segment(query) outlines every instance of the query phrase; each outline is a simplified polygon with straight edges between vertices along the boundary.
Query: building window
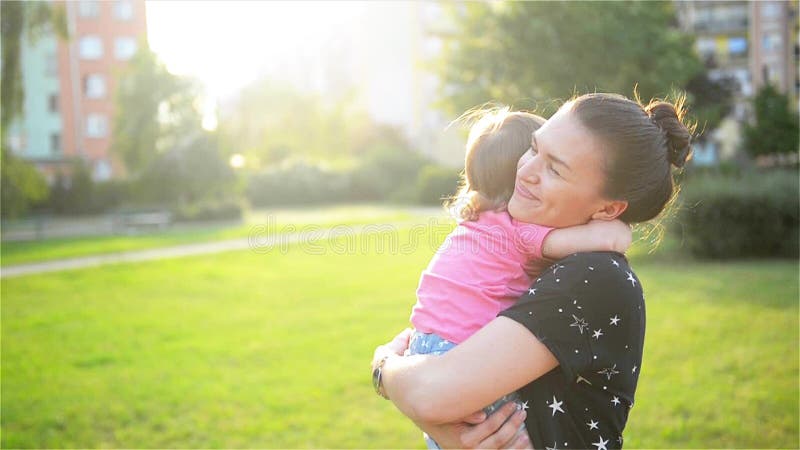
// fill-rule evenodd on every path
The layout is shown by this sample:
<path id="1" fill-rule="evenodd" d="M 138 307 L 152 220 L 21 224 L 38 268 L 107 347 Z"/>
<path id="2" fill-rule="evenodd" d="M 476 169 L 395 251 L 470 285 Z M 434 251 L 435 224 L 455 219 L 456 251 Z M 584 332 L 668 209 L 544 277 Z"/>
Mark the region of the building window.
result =
<path id="1" fill-rule="evenodd" d="M 92 138 L 101 138 L 105 137 L 108 133 L 108 122 L 106 116 L 99 114 L 88 114 L 86 122 L 86 136 Z"/>
<path id="2" fill-rule="evenodd" d="M 100 36 L 85 36 L 80 38 L 79 45 L 79 53 L 81 58 L 89 60 L 100 59 L 103 55 L 103 45 Z"/>
<path id="3" fill-rule="evenodd" d="M 49 112 L 54 113 L 58 113 L 59 111 L 59 98 L 58 94 L 51 94 L 48 98 L 48 106 Z"/>
<path id="4" fill-rule="evenodd" d="M 137 44 L 135 39 L 130 37 L 119 37 L 115 39 L 115 56 L 117 59 L 124 60 L 130 59 L 136 52 L 137 48 Z"/>
<path id="5" fill-rule="evenodd" d="M 113 14 L 115 18 L 121 21 L 128 21 L 132 20 L 133 16 L 133 5 L 132 1 L 128 0 L 118 0 L 114 2 L 113 9 Z"/>
<path id="6" fill-rule="evenodd" d="M 764 51 L 776 51 L 780 50 L 781 46 L 781 35 L 777 32 L 772 32 L 768 33 L 765 33 L 762 38 L 762 47 Z"/>
<path id="7" fill-rule="evenodd" d="M 697 49 L 701 56 L 706 57 L 714 55 L 716 51 L 716 41 L 712 38 L 699 38 L 696 42 Z"/>
<path id="8" fill-rule="evenodd" d="M 81 18 L 98 18 L 100 11 L 100 2 L 96 0 L 82 0 L 78 2 L 78 13 Z"/>
<path id="9" fill-rule="evenodd" d="M 18 133 L 13 133 L 8 138 L 8 146 L 13 152 L 18 154 L 22 152 L 25 148 L 27 143 L 26 140 L 26 135 Z"/>
<path id="10" fill-rule="evenodd" d="M 56 53 L 48 53 L 45 59 L 45 76 L 58 77 L 58 58 Z"/>
<path id="11" fill-rule="evenodd" d="M 52 133 L 50 136 L 50 149 L 51 153 L 55 154 L 60 153 L 60 148 L 61 144 L 60 139 L 60 134 L 58 133 Z"/>
<path id="12" fill-rule="evenodd" d="M 731 55 L 742 56 L 746 55 L 747 49 L 747 39 L 744 37 L 732 37 L 728 39 L 728 49 Z"/>
<path id="13" fill-rule="evenodd" d="M 106 93 L 106 89 L 105 76 L 101 74 L 90 74 L 84 77 L 84 93 L 87 98 L 97 99 L 105 97 Z"/>
<path id="14" fill-rule="evenodd" d="M 777 2 L 765 2 L 760 5 L 761 14 L 762 18 L 775 19 L 780 17 L 782 13 L 782 7 L 781 3 Z"/>

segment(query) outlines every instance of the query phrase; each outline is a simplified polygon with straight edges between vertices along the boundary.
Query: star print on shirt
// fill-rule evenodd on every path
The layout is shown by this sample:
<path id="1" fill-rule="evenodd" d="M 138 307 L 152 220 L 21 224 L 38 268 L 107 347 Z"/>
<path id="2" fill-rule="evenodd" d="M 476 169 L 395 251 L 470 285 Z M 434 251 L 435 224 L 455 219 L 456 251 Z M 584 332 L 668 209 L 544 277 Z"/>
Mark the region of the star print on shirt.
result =
<path id="1" fill-rule="evenodd" d="M 611 261 L 616 267 L 620 267 L 620 265 L 617 261 L 612 258 Z"/>
<path id="2" fill-rule="evenodd" d="M 635 364 L 632 369 L 632 373 L 636 373 L 637 367 Z"/>
<path id="3" fill-rule="evenodd" d="M 595 339 L 599 339 L 599 337 L 603 335 L 602 330 L 600 329 L 596 330 L 594 330 L 593 335 L 593 336 Z"/>
<path id="4" fill-rule="evenodd" d="M 553 402 L 547 406 L 552 409 L 552 416 L 554 416 L 557 411 L 562 413 L 566 413 L 565 412 L 561 407 L 563 403 L 563 401 L 557 401 L 557 400 L 554 394 L 553 398 Z"/>
<path id="5" fill-rule="evenodd" d="M 612 376 L 619 373 L 620 372 L 616 370 L 616 364 L 614 364 L 614 366 L 610 368 L 605 368 L 602 370 L 597 372 L 598 374 L 605 375 L 607 376 L 608 380 L 610 380 Z"/>
<path id="6" fill-rule="evenodd" d="M 536 291 L 536 289 L 532 288 L 530 289 L 529 289 L 528 293 L 531 295 L 535 295 Z"/>
<path id="7" fill-rule="evenodd" d="M 572 317 L 576 321 L 569 326 L 572 327 L 578 327 L 580 334 L 582 334 L 584 330 L 584 328 L 588 328 L 589 325 L 586 323 L 585 319 L 576 317 L 573 313 Z"/>
<path id="8" fill-rule="evenodd" d="M 611 403 L 615 405 L 616 406 L 620 404 L 621 402 L 617 396 L 614 396 L 612 400 L 611 399 Z"/>
<path id="9" fill-rule="evenodd" d="M 590 385 L 592 385 L 592 383 L 585 378 L 579 375 L 577 377 L 576 384 L 577 384 L 583 381 L 584 382 Z"/>
<path id="10" fill-rule="evenodd" d="M 585 424 L 589 426 L 589 430 L 598 429 L 598 424 L 600 423 L 594 420 L 592 420 L 589 422 Z"/>
<path id="11" fill-rule="evenodd" d="M 634 286 L 636 285 L 636 281 L 634 277 L 633 276 L 632 272 L 626 272 L 628 276 L 626 279 L 626 280 L 631 281 L 633 287 Z"/>
<path id="12" fill-rule="evenodd" d="M 613 316 L 615 317 L 610 318 L 610 325 L 612 325 L 617 326 L 619 321 L 622 319 L 619 319 L 617 315 Z"/>
<path id="13" fill-rule="evenodd" d="M 521 409 L 523 410 L 527 410 L 529 408 L 528 401 L 524 401 L 526 402 L 521 403 Z"/>
<path id="14" fill-rule="evenodd" d="M 596 443 L 592 443 L 592 445 L 597 447 L 597 450 L 607 450 L 606 444 L 610 441 L 609 440 L 605 440 L 601 437 L 603 436 L 598 436 L 600 440 Z"/>

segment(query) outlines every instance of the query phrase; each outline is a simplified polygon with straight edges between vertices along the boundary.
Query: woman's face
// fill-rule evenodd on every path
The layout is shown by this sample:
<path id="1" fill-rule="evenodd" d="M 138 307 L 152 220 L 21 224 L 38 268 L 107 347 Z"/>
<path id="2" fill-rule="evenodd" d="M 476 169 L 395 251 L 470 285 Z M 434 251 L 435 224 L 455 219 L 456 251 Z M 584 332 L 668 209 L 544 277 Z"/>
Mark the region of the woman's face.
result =
<path id="1" fill-rule="evenodd" d="M 552 227 L 561 228 L 585 223 L 592 218 L 603 218 L 609 202 L 602 195 L 605 179 L 605 161 L 600 143 L 579 121 L 569 109 L 569 105 L 565 105 L 539 129 L 533 133 L 531 147 L 519 160 L 514 192 L 508 204 L 508 212 L 517 220 Z"/>

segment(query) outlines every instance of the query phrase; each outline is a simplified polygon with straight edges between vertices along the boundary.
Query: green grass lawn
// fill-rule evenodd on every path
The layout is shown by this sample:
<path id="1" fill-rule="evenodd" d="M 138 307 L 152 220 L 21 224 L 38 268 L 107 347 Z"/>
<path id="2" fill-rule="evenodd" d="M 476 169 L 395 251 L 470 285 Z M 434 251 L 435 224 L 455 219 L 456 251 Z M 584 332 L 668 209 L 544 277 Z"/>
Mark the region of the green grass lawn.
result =
<path id="1" fill-rule="evenodd" d="M 346 205 L 307 209 L 258 210 L 247 214 L 242 224 L 225 224 L 205 226 L 175 226 L 174 229 L 137 235 L 96 236 L 69 238 L 57 238 L 34 241 L 16 241 L 0 243 L 0 266 L 46 261 L 50 260 L 155 248 L 200 242 L 206 242 L 247 237 L 253 233 L 261 235 L 265 232 L 280 233 L 312 227 L 328 227 L 336 225 L 351 225 L 377 222 L 384 223 L 418 220 L 425 215 L 409 210 L 373 205 Z"/>
<path id="2" fill-rule="evenodd" d="M 343 245 L 320 245 L 321 254 L 309 254 L 307 247 L 293 246 L 286 252 L 262 254 L 246 251 L 6 279 L 2 280 L 2 447 L 125 447 L 132 448 L 255 447 L 425 447 L 418 431 L 391 406 L 373 393 L 368 368 L 373 348 L 406 326 L 419 274 L 444 235 L 439 233 L 415 246 L 401 246 L 395 251 L 342 250 Z M 798 264 L 790 261 L 760 261 L 719 264 L 639 255 L 632 258 L 647 295 L 648 319 L 645 355 L 638 393 L 625 435 L 627 448 L 798 448 Z"/>

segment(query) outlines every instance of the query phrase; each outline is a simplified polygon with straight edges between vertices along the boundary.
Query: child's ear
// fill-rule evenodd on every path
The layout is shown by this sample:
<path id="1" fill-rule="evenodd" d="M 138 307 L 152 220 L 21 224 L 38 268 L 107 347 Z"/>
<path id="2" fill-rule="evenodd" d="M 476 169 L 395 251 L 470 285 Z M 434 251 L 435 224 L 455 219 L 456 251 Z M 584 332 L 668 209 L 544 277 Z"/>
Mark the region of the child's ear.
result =
<path id="1" fill-rule="evenodd" d="M 627 201 L 619 200 L 614 200 L 612 201 L 608 201 L 603 205 L 601 209 L 597 210 L 591 217 L 592 219 L 607 220 L 612 220 L 618 217 L 627 209 L 628 203 Z"/>

